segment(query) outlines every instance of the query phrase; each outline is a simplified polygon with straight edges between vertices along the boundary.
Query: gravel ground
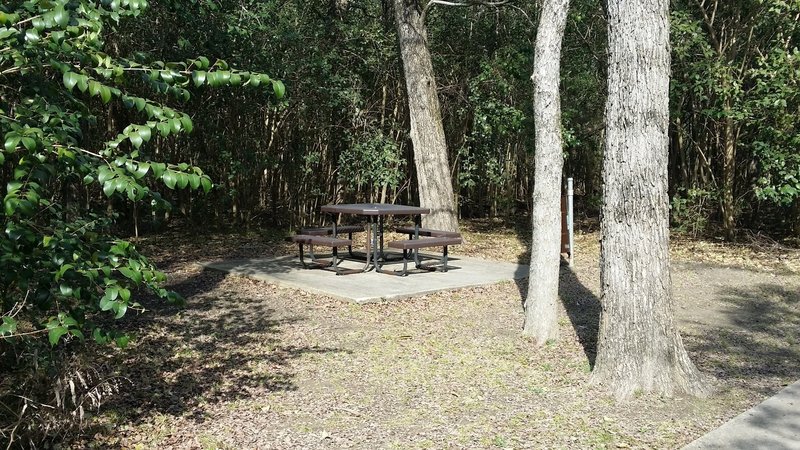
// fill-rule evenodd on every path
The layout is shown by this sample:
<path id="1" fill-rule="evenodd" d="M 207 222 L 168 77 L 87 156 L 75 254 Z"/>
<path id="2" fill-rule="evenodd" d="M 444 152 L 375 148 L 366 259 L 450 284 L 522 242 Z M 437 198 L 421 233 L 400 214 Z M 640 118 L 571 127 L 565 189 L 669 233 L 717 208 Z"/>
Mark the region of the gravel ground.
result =
<path id="1" fill-rule="evenodd" d="M 403 448 L 679 448 L 800 378 L 800 259 L 797 252 L 769 242 L 737 247 L 709 241 L 673 239 L 673 286 L 679 323 L 687 349 L 700 370 L 714 379 L 715 395 L 707 399 L 644 395 L 619 403 L 589 381 L 599 310 L 598 235 L 579 234 L 574 268 L 562 267 L 560 340 L 539 350 L 520 335 L 525 282 L 457 290 L 387 303 L 360 306 L 253 280 L 200 269 L 191 261 L 289 253 L 293 249 L 273 233 L 192 237 L 166 235 L 146 240 L 139 246 L 170 274 L 171 287 L 187 297 L 187 308 L 177 309 L 143 299 L 149 311 L 126 323 L 136 338 L 127 351 L 107 350 L 108 365 L 131 380 L 133 385 L 106 404 L 72 446 L 176 449 Z M 526 262 L 528 233 L 487 221 L 464 224 L 467 243 L 453 253 Z"/>

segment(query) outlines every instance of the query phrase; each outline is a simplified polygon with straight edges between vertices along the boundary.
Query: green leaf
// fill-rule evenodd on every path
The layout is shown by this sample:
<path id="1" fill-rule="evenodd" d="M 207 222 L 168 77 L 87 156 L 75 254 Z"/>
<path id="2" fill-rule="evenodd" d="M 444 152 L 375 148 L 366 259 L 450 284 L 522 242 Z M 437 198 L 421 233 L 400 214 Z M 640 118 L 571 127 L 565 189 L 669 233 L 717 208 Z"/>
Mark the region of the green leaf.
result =
<path id="1" fill-rule="evenodd" d="M 25 35 L 25 39 L 27 42 L 34 43 L 38 42 L 41 38 L 37 29 L 33 28 L 26 30 Z"/>
<path id="2" fill-rule="evenodd" d="M 66 271 L 72 269 L 74 266 L 71 264 L 63 264 L 56 273 L 55 276 L 55 280 L 57 281 L 62 278 Z"/>
<path id="3" fill-rule="evenodd" d="M 106 296 L 103 296 L 99 302 L 99 306 L 102 311 L 108 311 L 108 310 L 112 309 L 114 303 L 115 302 Z"/>
<path id="4" fill-rule="evenodd" d="M 48 333 L 48 338 L 51 346 L 55 346 L 58 342 L 61 337 L 68 332 L 67 328 L 60 326 L 49 329 L 51 330 Z"/>
<path id="5" fill-rule="evenodd" d="M 16 28 L 12 28 L 8 29 L 0 28 L 0 40 L 6 39 L 7 38 L 18 33 L 19 32 Z"/>
<path id="6" fill-rule="evenodd" d="M 108 343 L 109 340 L 107 336 L 102 331 L 100 328 L 95 328 L 92 333 L 92 337 L 97 343 L 102 345 Z"/>
<path id="7" fill-rule="evenodd" d="M 88 88 L 88 77 L 84 75 L 78 75 L 77 85 L 78 89 L 82 92 L 86 92 Z"/>
<path id="8" fill-rule="evenodd" d="M 98 82 L 90 79 L 89 84 L 89 92 L 91 96 L 99 96 L 100 94 L 102 85 Z"/>
<path id="9" fill-rule="evenodd" d="M 206 77 L 207 81 L 207 82 L 211 87 L 215 87 L 219 86 L 219 77 L 218 72 L 208 72 Z"/>
<path id="10" fill-rule="evenodd" d="M 122 349 L 126 348 L 129 343 L 130 339 L 128 335 L 121 335 L 123 336 L 118 336 L 115 340 L 116 345 Z"/>
<path id="11" fill-rule="evenodd" d="M 283 97 L 285 93 L 285 87 L 282 81 L 278 80 L 273 80 L 272 84 L 273 88 L 273 90 L 277 98 L 279 99 L 283 98 Z"/>
<path id="12" fill-rule="evenodd" d="M 17 146 L 21 140 L 21 136 L 14 134 L 10 133 L 6 136 L 6 140 L 4 146 L 5 151 L 10 153 L 15 151 Z"/>
<path id="13" fill-rule="evenodd" d="M 16 331 L 17 327 L 17 323 L 15 319 L 7 316 L 2 316 L 2 323 L 0 323 L 0 335 L 8 334 L 12 334 Z"/>
<path id="14" fill-rule="evenodd" d="M 112 94 L 111 93 L 110 89 L 106 86 L 101 86 L 100 91 L 100 95 L 102 100 L 104 104 L 107 104 L 111 99 Z"/>
<path id="15" fill-rule="evenodd" d="M 170 123 L 171 128 L 172 132 L 176 133 L 180 132 L 182 128 L 182 124 L 180 120 L 178 119 L 170 119 L 169 123 Z"/>
<path id="16" fill-rule="evenodd" d="M 166 137 L 170 134 L 171 130 L 171 125 L 167 122 L 159 122 L 156 126 L 157 129 L 162 137 Z"/>
<path id="17" fill-rule="evenodd" d="M 201 178 L 201 184 L 203 189 L 205 193 L 207 193 L 211 190 L 212 186 L 212 183 L 209 177 L 205 175 L 204 174 Z"/>
<path id="18" fill-rule="evenodd" d="M 61 323 L 65 326 L 70 327 L 78 326 L 78 322 L 72 317 L 68 315 L 64 315 L 61 319 Z"/>
<path id="19" fill-rule="evenodd" d="M 61 294 L 65 296 L 69 296 L 72 294 L 73 290 L 71 286 L 62 283 L 59 287 Z"/>
<path id="20" fill-rule="evenodd" d="M 206 72 L 202 71 L 194 71 L 192 74 L 192 79 L 194 83 L 195 87 L 199 87 L 203 85 L 206 81 Z"/>
<path id="21" fill-rule="evenodd" d="M 129 137 L 130 141 L 135 148 L 140 148 L 143 142 L 143 140 L 140 134 L 136 133 L 132 133 Z"/>
<path id="22" fill-rule="evenodd" d="M 78 82 L 78 76 L 75 72 L 64 72 L 62 79 L 63 83 L 67 89 L 71 91 Z"/>
<path id="23" fill-rule="evenodd" d="M 78 329 L 70 329 L 68 333 L 78 338 L 82 341 L 86 339 L 85 338 L 82 332 Z"/>
<path id="24" fill-rule="evenodd" d="M 115 305 L 114 309 L 115 313 L 115 319 L 119 319 L 124 316 L 128 308 L 127 303 L 120 302 L 116 302 Z"/>
<path id="25" fill-rule="evenodd" d="M 146 175 L 150 168 L 150 164 L 146 162 L 142 162 L 138 164 L 138 165 L 135 172 L 134 171 L 134 176 L 136 179 L 140 179 Z"/>
<path id="26" fill-rule="evenodd" d="M 101 166 L 98 170 L 98 182 L 100 183 L 104 183 L 108 180 L 114 178 L 116 174 L 107 166 Z"/>
<path id="27" fill-rule="evenodd" d="M 175 172 L 170 171 L 166 171 L 168 172 L 165 172 L 162 178 L 166 186 L 170 189 L 174 189 L 176 184 L 178 180 Z"/>
<path id="28" fill-rule="evenodd" d="M 154 177 L 159 178 L 161 178 L 162 175 L 166 169 L 166 165 L 163 163 L 151 163 L 151 168 L 153 172 Z"/>
<path id="29" fill-rule="evenodd" d="M 69 14 L 65 10 L 63 5 L 59 4 L 54 11 L 54 20 L 57 25 L 62 28 L 67 27 L 69 20 Z"/>
<path id="30" fill-rule="evenodd" d="M 201 177 L 199 175 L 195 174 L 190 174 L 188 175 L 189 179 L 189 184 L 191 188 L 191 189 L 195 190 L 199 188 L 200 184 Z"/>
<path id="31" fill-rule="evenodd" d="M 134 270 L 128 267 L 121 267 L 119 270 L 123 275 L 137 283 L 139 283 L 142 281 L 142 277 L 140 272 Z"/>
<path id="32" fill-rule="evenodd" d="M 187 174 L 178 172 L 180 173 L 177 173 L 177 186 L 179 189 L 183 189 L 187 187 L 189 180 L 189 178 Z"/>
<path id="33" fill-rule="evenodd" d="M 193 125 L 192 121 L 190 117 L 186 115 L 183 115 L 180 119 L 180 121 L 184 129 L 185 129 L 186 133 L 191 133 L 193 129 Z"/>
<path id="34" fill-rule="evenodd" d="M 143 126 L 138 129 L 138 133 L 139 135 L 143 140 L 143 141 L 147 142 L 151 139 L 152 133 L 150 128 L 146 126 Z"/>
<path id="35" fill-rule="evenodd" d="M 106 196 L 109 197 L 114 193 L 116 189 L 116 185 L 115 184 L 112 180 L 109 180 L 104 183 L 103 187 L 103 191 Z"/>
<path id="36" fill-rule="evenodd" d="M 22 137 L 21 140 L 25 148 L 29 150 L 29 151 L 33 151 L 36 149 L 37 145 L 36 140 L 32 138 L 28 137 Z"/>

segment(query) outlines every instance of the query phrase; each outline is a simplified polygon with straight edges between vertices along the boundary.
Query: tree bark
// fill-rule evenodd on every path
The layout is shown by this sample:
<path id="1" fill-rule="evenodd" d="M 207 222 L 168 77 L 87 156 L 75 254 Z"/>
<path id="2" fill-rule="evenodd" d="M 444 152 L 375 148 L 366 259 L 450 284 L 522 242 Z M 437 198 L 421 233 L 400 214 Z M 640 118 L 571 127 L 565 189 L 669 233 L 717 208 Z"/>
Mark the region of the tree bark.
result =
<path id="1" fill-rule="evenodd" d="M 423 217 L 423 226 L 450 231 L 458 231 L 452 183 L 449 170 L 447 149 L 435 79 L 427 39 L 427 32 L 424 24 L 420 6 L 416 0 L 394 0 L 395 18 L 406 81 L 410 120 L 410 135 L 413 147 L 417 175 L 420 206 L 430 208 L 431 213 Z"/>
<path id="2" fill-rule="evenodd" d="M 724 141 L 722 172 L 722 187 L 720 199 L 720 203 L 724 234 L 727 240 L 733 240 L 735 236 L 736 220 L 735 202 L 734 197 L 736 173 L 736 148 L 735 144 L 734 121 L 730 116 L 725 119 L 723 143 Z M 726 113 L 730 115 L 731 102 L 728 98 L 725 109 Z"/>
<path id="3" fill-rule="evenodd" d="M 606 106 L 606 149 L 604 157 L 604 198 L 601 221 L 601 263 L 602 309 L 598 342 L 598 352 L 592 380 L 605 385 L 620 399 L 638 392 L 655 392 L 667 395 L 683 392 L 702 397 L 710 392 L 709 385 L 690 360 L 675 324 L 669 265 L 668 199 L 667 194 L 669 74 L 670 70 L 668 0 L 607 0 L 609 49 L 608 96 Z"/>
<path id="4" fill-rule="evenodd" d="M 537 32 L 535 47 L 533 80 L 534 88 L 535 161 L 534 187 L 532 197 L 532 245 L 527 298 L 525 302 L 525 318 L 523 334 L 532 336 L 538 346 L 558 336 L 557 312 L 561 233 L 560 195 L 563 166 L 563 150 L 559 86 L 561 49 L 570 0 L 546 0 L 543 5 Z"/>

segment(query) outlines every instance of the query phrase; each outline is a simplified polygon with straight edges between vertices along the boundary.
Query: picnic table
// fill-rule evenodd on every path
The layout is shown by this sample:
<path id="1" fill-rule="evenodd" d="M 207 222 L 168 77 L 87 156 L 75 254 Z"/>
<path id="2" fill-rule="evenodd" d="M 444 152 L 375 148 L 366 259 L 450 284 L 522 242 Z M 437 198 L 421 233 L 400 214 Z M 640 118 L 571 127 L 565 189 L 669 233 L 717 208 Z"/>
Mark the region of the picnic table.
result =
<path id="1" fill-rule="evenodd" d="M 396 204 L 376 203 L 355 203 L 351 204 L 333 204 L 325 205 L 320 208 L 321 212 L 330 214 L 332 218 L 333 235 L 337 236 L 338 214 L 362 216 L 367 220 L 369 235 L 367 239 L 366 260 L 364 272 L 373 268 L 378 272 L 382 272 L 381 263 L 387 259 L 384 250 L 384 220 L 386 216 L 413 216 L 415 234 L 413 238 L 418 240 L 422 214 L 430 214 L 430 209 L 421 207 Z M 418 257 L 415 251 L 415 261 L 419 266 Z"/>
<path id="2" fill-rule="evenodd" d="M 305 262 L 303 255 L 303 246 L 308 245 L 312 261 L 318 267 L 331 267 L 338 275 L 355 272 L 353 270 L 343 270 L 338 267 L 340 260 L 338 253 L 338 247 L 347 247 L 351 259 L 357 259 L 352 250 L 352 233 L 363 230 L 358 226 L 350 225 L 340 226 L 338 220 L 340 215 L 353 215 L 363 217 L 366 221 L 366 226 L 363 231 L 367 231 L 365 262 L 363 269 L 356 272 L 366 272 L 372 269 L 379 273 L 383 273 L 382 264 L 390 260 L 384 250 L 384 228 L 386 216 L 413 216 L 414 227 L 400 227 L 394 231 L 407 234 L 410 238 L 401 240 L 394 240 L 388 243 L 389 247 L 402 251 L 402 259 L 396 258 L 391 261 L 403 261 L 403 268 L 399 275 L 408 275 L 408 264 L 413 260 L 417 269 L 447 271 L 448 246 L 462 243 L 461 235 L 456 232 L 421 228 L 421 215 L 431 213 L 429 208 L 396 204 L 374 203 L 353 203 L 351 204 L 330 204 L 321 207 L 321 211 L 331 217 L 332 227 L 304 228 L 291 239 L 298 244 L 300 259 L 305 267 L 309 267 Z M 431 265 L 423 266 L 420 262 L 419 249 L 430 247 L 442 247 L 442 256 L 437 267 Z M 314 255 L 313 250 L 314 244 L 332 248 L 332 260 L 329 264 L 321 265 Z M 343 238 L 341 234 L 347 234 L 349 238 Z M 389 273 L 398 274 L 397 270 Z"/>

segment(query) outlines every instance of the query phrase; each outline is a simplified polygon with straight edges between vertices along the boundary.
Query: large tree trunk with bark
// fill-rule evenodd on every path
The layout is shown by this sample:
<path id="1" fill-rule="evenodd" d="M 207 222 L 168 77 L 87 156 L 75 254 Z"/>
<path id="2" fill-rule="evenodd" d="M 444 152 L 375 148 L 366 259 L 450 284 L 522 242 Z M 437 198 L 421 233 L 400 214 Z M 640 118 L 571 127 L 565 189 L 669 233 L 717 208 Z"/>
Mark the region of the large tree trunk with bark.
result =
<path id="1" fill-rule="evenodd" d="M 427 41 L 427 32 L 424 24 L 420 6 L 416 0 L 394 0 L 395 18 L 404 70 L 409 106 L 411 137 L 414 153 L 420 202 L 420 206 L 431 208 L 431 213 L 423 218 L 423 226 L 450 231 L 458 231 L 458 226 L 445 137 L 433 69 Z"/>
<path id="2" fill-rule="evenodd" d="M 606 107 L 606 148 L 604 158 L 604 199 L 601 222 L 601 265 L 602 309 L 598 342 L 598 352 L 592 380 L 608 386 L 620 399 L 638 392 L 656 392 L 668 395 L 683 392 L 701 396 L 709 393 L 709 386 L 689 359 L 675 324 L 669 267 L 667 173 L 668 151 L 668 98 L 670 70 L 668 0 L 607 0 L 609 46 L 608 95 Z"/>
<path id="3" fill-rule="evenodd" d="M 534 87 L 535 155 L 535 172 L 532 209 L 532 246 L 527 299 L 525 303 L 525 320 L 523 333 L 532 336 L 537 345 L 541 345 L 551 339 L 556 339 L 558 332 L 557 313 L 559 268 L 560 264 L 561 222 L 560 204 L 561 182 L 563 168 L 561 114 L 559 89 L 561 48 L 570 0 L 545 0 L 540 18 L 535 45 L 533 82 Z"/>

